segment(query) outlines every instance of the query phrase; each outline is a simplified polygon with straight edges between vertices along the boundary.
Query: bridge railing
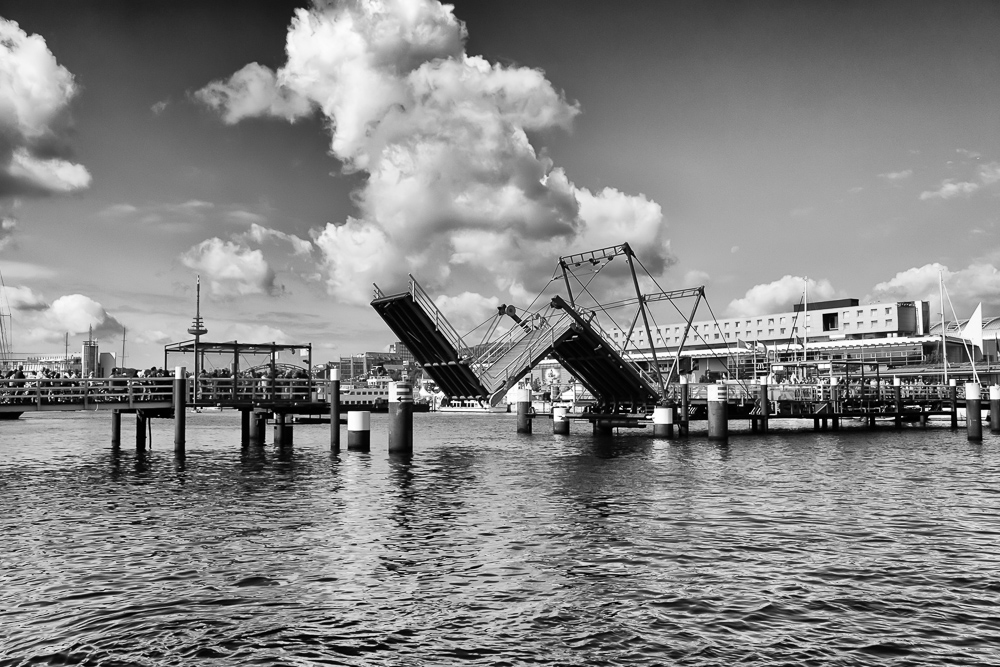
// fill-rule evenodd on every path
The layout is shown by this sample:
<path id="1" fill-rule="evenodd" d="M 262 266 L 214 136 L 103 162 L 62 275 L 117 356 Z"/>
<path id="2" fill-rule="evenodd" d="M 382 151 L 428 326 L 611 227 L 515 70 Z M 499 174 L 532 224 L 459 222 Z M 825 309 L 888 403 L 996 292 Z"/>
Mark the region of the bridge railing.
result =
<path id="1" fill-rule="evenodd" d="M 641 378 L 651 387 L 655 389 L 659 386 L 658 380 L 651 374 L 634 361 L 631 354 L 627 352 L 625 348 L 606 331 L 602 327 L 592 311 L 576 306 L 574 308 L 581 317 L 587 321 L 589 317 L 589 324 L 603 339 L 612 349 L 616 351 L 621 359 L 638 373 Z M 652 359 L 645 359 L 649 364 L 653 363 Z"/>
<path id="2" fill-rule="evenodd" d="M 793 384 L 767 384 L 769 401 L 811 402 L 816 403 L 822 402 L 853 400 L 876 402 L 888 402 L 896 400 L 893 385 L 863 385 Z M 901 385 L 901 398 L 904 402 L 917 403 L 926 403 L 950 399 L 951 386 L 947 385 Z M 727 395 L 730 400 L 753 400 L 759 397 L 759 385 L 727 384 Z M 689 400 L 707 400 L 707 388 L 709 384 L 692 382 L 689 386 Z M 674 384 L 668 392 L 668 397 L 678 401 L 680 397 L 680 385 Z M 955 388 L 958 400 L 965 400 L 965 387 L 960 385 Z"/>
<path id="3" fill-rule="evenodd" d="M 22 380 L 6 379 L 0 380 L 0 405 L 36 407 L 64 404 L 82 404 L 111 403 L 130 406 L 151 403 L 173 402 L 173 378 L 30 378 Z"/>

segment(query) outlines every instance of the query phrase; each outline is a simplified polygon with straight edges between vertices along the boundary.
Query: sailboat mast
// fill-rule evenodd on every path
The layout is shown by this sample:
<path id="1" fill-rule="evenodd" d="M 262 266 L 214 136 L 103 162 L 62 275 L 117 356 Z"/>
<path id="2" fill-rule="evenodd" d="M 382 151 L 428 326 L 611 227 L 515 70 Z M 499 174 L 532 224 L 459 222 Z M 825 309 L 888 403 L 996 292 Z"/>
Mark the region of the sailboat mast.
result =
<path id="1" fill-rule="evenodd" d="M 941 343 L 944 378 L 944 384 L 948 385 L 948 374 L 947 355 L 945 331 L 945 318 L 944 303 L 943 280 L 943 274 L 939 269 L 939 295 L 941 307 Z"/>
<path id="2" fill-rule="evenodd" d="M 125 365 L 125 361 L 126 355 L 125 357 L 126 334 L 126 328 L 123 324 L 122 350 L 122 357 L 121 366 L 124 367 Z"/>
<path id="3" fill-rule="evenodd" d="M 804 277 L 804 325 L 803 348 L 803 362 L 807 361 L 808 329 L 809 320 L 808 309 L 808 277 Z"/>

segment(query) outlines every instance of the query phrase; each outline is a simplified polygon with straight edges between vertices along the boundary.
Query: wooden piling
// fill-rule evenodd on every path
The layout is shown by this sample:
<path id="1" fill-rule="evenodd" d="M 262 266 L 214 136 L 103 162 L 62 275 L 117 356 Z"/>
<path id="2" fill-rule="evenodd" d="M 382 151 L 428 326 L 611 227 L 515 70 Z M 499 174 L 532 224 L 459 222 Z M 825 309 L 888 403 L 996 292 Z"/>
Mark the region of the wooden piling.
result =
<path id="1" fill-rule="evenodd" d="M 146 431 L 148 421 L 146 415 L 140 411 L 136 413 L 136 432 L 135 436 L 136 448 L 137 451 L 144 451 L 146 448 L 147 440 Z"/>
<path id="2" fill-rule="evenodd" d="M 120 447 L 121 441 L 121 412 L 115 409 L 112 413 L 112 429 L 111 442 L 112 448 L 117 449 Z"/>
<path id="3" fill-rule="evenodd" d="M 176 366 L 173 387 L 174 423 L 175 428 L 174 439 L 174 448 L 175 454 L 184 455 L 186 446 L 186 409 L 187 389 L 186 368 L 182 366 Z"/>

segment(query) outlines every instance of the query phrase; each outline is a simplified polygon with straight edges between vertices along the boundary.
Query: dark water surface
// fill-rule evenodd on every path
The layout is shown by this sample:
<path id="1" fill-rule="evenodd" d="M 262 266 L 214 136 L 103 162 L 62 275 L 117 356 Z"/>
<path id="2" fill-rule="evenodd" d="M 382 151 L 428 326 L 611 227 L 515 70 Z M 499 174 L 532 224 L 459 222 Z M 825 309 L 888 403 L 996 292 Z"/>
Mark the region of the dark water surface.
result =
<path id="1" fill-rule="evenodd" d="M 109 415 L 29 415 L 0 427 L 0 664 L 173 665 L 450 665 L 653 665 L 1000 664 L 1000 437 L 989 435 L 978 445 L 947 429 L 742 435 L 725 447 L 699 439 L 670 443 L 634 433 L 598 441 L 588 433 L 554 438 L 541 420 L 534 436 L 515 436 L 514 416 L 415 414 L 416 452 L 409 463 L 387 458 L 384 416 L 373 415 L 372 454 L 328 452 L 328 426 L 295 426 L 295 451 L 284 458 L 271 448 L 240 453 L 238 413 L 189 415 L 187 459 L 178 464 L 172 454 L 172 421 L 155 421 L 151 452 L 136 454 L 128 416 L 120 454 L 111 452 Z"/>

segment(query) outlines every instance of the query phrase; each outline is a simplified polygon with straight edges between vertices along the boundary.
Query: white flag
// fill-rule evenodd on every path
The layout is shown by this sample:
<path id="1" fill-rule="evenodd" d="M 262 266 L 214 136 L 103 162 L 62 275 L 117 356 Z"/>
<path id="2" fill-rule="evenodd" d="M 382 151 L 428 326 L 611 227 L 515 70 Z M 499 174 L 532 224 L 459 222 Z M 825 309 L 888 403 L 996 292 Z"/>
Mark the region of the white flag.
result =
<path id="1" fill-rule="evenodd" d="M 962 332 L 961 337 L 966 340 L 970 341 L 973 345 L 977 347 L 982 351 L 983 347 L 982 328 L 982 304 L 980 303 Z"/>

